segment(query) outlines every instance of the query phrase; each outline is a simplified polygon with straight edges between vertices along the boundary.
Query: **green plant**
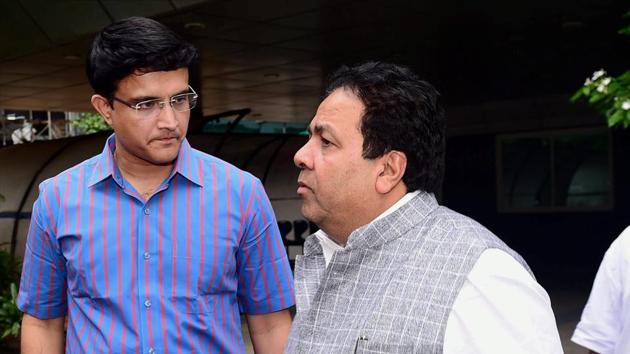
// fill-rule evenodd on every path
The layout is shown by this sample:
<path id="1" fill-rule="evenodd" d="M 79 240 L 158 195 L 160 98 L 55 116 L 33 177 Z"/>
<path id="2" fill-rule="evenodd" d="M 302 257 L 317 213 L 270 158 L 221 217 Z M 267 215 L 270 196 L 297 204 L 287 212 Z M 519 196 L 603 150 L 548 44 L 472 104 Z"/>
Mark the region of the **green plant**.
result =
<path id="1" fill-rule="evenodd" d="M 20 277 L 21 263 L 8 252 L 0 249 L 0 340 L 4 340 L 8 337 L 18 338 L 19 336 L 22 314 L 16 304 L 17 294 L 17 285 Z"/>
<path id="2" fill-rule="evenodd" d="M 72 121 L 73 125 L 74 125 L 82 130 L 86 133 L 89 134 L 111 129 L 99 114 L 94 113 L 90 112 L 80 112 L 78 118 Z"/>
<path id="3" fill-rule="evenodd" d="M 0 250 L 0 295 L 3 291 L 8 290 L 11 283 L 18 282 L 20 274 L 21 268 L 21 263 L 14 257 L 8 252 L 4 250 Z"/>
<path id="4" fill-rule="evenodd" d="M 591 78 L 587 78 L 583 86 L 575 93 L 571 99 L 574 102 L 581 100 L 585 100 L 592 106 L 606 117 L 608 122 L 608 126 L 612 127 L 616 125 L 621 125 L 626 129 L 630 124 L 630 71 L 626 71 L 618 76 L 609 76 L 602 68 L 592 74 Z M 630 35 L 630 25 L 618 31 L 618 33 L 624 35 Z M 623 16 L 630 19 L 630 11 Z"/>
<path id="5" fill-rule="evenodd" d="M 17 288 L 16 284 L 12 282 L 9 287 L 9 291 L 0 296 L 0 339 L 4 339 L 10 336 L 15 338 L 19 337 L 22 318 L 23 315 L 17 306 L 16 302 L 17 298 Z"/>

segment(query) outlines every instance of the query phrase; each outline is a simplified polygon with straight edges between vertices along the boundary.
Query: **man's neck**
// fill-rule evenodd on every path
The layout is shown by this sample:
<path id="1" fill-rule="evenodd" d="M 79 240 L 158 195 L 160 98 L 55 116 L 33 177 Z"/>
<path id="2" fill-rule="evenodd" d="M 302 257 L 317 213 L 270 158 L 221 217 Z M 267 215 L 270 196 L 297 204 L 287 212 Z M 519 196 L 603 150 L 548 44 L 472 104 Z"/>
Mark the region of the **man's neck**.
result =
<path id="1" fill-rule="evenodd" d="M 357 229 L 372 222 L 380 217 L 404 197 L 407 195 L 406 189 L 403 185 L 403 188 L 398 188 L 382 198 L 374 205 L 370 207 L 364 208 L 364 212 L 355 213 L 356 219 L 350 220 L 341 220 L 339 224 L 321 228 L 330 238 L 340 245 L 345 246 L 351 234 Z"/>
<path id="2" fill-rule="evenodd" d="M 156 190 L 160 185 L 170 174 L 173 168 L 173 163 L 162 165 L 156 165 L 125 153 L 120 153 L 118 150 L 114 152 L 114 159 L 118 168 L 125 180 L 131 184 L 145 199 L 148 199 Z"/>

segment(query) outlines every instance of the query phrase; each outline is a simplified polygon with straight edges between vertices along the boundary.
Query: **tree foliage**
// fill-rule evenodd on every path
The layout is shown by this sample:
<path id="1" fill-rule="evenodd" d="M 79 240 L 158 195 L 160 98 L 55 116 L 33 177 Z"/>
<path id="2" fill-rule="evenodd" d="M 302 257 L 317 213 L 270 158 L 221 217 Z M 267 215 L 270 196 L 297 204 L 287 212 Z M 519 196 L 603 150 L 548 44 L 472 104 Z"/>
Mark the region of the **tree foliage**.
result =
<path id="1" fill-rule="evenodd" d="M 99 114 L 94 113 L 90 112 L 83 112 L 79 113 L 79 117 L 72 121 L 74 125 L 85 133 L 89 134 L 111 129 Z"/>
<path id="2" fill-rule="evenodd" d="M 598 111 L 604 115 L 607 119 L 609 127 L 620 125 L 626 128 L 630 125 L 630 70 L 623 73 L 617 76 L 610 76 L 602 68 L 592 74 L 591 78 L 587 78 L 583 86 L 575 93 L 571 99 L 573 102 L 585 100 Z M 622 35 L 630 35 L 630 25 L 628 25 L 617 32 Z M 630 19 L 630 11 L 623 16 Z"/>

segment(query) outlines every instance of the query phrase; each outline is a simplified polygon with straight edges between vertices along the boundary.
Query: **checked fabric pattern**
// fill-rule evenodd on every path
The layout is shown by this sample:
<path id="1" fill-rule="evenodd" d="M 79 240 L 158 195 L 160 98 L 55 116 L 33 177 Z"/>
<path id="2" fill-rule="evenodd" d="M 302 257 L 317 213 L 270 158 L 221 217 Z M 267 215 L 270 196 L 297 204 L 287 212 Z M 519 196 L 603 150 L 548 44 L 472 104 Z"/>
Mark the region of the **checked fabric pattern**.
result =
<path id="1" fill-rule="evenodd" d="M 489 248 L 497 248 L 511 255 L 531 272 L 523 259 L 489 231 L 474 220 L 438 205 L 433 195 L 422 192 L 392 214 L 353 231 L 344 249 L 336 252 L 326 268 L 321 246 L 315 236 L 311 235 L 305 242 L 303 255 L 296 258 L 295 273 L 297 312 L 285 353 L 442 353 L 445 329 L 450 311 L 467 275 L 483 251 Z"/>

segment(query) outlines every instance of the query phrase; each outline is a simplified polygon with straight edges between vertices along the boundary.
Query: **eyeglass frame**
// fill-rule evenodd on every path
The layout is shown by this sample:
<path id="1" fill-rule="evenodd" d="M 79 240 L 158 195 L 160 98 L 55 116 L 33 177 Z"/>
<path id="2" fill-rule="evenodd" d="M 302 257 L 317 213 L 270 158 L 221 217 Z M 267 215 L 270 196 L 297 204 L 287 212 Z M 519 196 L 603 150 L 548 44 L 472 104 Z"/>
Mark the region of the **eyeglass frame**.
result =
<path id="1" fill-rule="evenodd" d="M 173 98 L 182 95 L 186 95 L 193 94 L 193 100 L 197 100 L 199 96 L 193 88 L 189 84 L 188 87 L 192 92 L 184 93 L 180 93 L 172 96 L 166 99 L 157 98 L 145 100 L 138 102 L 134 104 L 121 99 L 115 96 L 112 96 L 112 100 L 121 103 L 137 112 L 142 111 L 138 106 L 143 103 L 157 101 L 160 111 L 165 107 L 167 101 L 169 102 L 169 106 L 173 109 L 174 112 L 186 112 L 190 111 L 196 107 L 196 101 L 194 106 L 186 110 L 182 111 L 177 110 L 173 105 Z M 112 103 L 113 108 L 113 102 Z"/>

